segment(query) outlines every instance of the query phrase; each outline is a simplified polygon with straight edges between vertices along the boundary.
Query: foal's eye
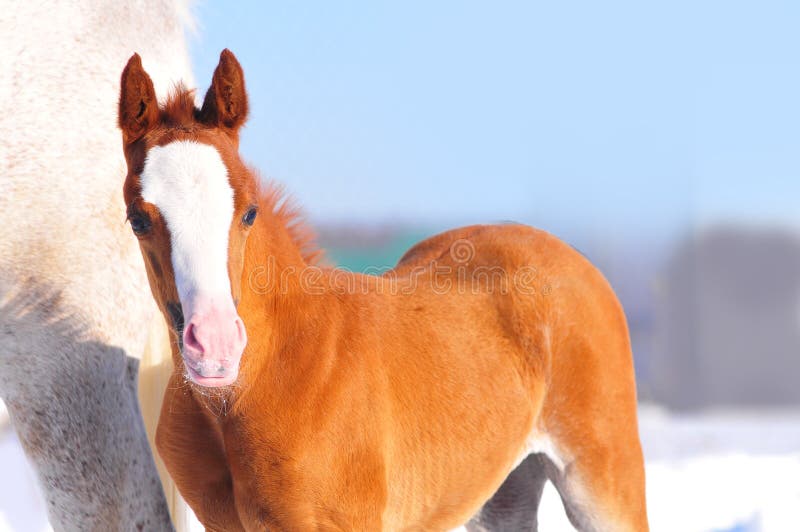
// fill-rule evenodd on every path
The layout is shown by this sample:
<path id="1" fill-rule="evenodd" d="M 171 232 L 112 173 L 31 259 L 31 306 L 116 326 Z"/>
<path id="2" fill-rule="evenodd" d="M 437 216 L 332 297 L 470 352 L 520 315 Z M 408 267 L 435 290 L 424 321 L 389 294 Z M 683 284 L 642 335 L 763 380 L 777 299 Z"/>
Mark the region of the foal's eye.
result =
<path id="1" fill-rule="evenodd" d="M 130 216 L 129 221 L 132 229 L 135 234 L 140 236 L 148 232 L 151 226 L 150 220 L 145 215 L 136 213 Z"/>
<path id="2" fill-rule="evenodd" d="M 257 207 L 251 207 L 244 215 L 242 219 L 242 223 L 246 226 L 251 226 L 254 224 L 257 214 Z"/>

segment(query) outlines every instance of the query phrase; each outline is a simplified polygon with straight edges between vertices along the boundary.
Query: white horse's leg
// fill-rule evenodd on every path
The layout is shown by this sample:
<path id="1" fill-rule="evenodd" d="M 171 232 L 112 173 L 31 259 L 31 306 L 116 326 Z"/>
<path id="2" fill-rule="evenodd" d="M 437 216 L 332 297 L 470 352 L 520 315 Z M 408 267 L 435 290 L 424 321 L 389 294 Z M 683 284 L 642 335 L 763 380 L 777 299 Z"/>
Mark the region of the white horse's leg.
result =
<path id="1" fill-rule="evenodd" d="M 49 516 L 56 528 L 66 530 L 168 530 L 172 528 L 156 470 L 150 452 L 138 405 L 136 390 L 138 362 L 119 348 L 85 338 L 78 324 L 69 319 L 48 320 L 49 313 L 57 304 L 57 298 L 24 297 L 0 302 L 0 390 L 19 438 L 44 487 Z"/>

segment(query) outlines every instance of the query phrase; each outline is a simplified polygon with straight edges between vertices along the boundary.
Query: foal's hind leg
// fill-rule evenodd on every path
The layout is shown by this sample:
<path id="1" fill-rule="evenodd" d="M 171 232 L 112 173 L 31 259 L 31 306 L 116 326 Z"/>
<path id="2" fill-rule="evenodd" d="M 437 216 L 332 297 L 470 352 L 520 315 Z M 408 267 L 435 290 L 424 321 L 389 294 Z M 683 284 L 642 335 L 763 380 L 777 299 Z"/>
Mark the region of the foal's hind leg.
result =
<path id="1" fill-rule="evenodd" d="M 644 476 L 642 458 L 638 448 L 602 445 L 588 437 L 588 445 L 570 462 L 556 464 L 557 459 L 542 455 L 542 462 L 547 476 L 554 484 L 561 498 L 569 520 L 576 529 L 582 532 L 646 532 L 648 528 L 644 492 Z"/>
<path id="2" fill-rule="evenodd" d="M 534 532 L 538 531 L 537 514 L 540 500 L 547 477 L 540 455 L 530 455 L 513 470 L 498 490 L 492 497 L 470 521 L 466 526 L 468 532 Z"/>

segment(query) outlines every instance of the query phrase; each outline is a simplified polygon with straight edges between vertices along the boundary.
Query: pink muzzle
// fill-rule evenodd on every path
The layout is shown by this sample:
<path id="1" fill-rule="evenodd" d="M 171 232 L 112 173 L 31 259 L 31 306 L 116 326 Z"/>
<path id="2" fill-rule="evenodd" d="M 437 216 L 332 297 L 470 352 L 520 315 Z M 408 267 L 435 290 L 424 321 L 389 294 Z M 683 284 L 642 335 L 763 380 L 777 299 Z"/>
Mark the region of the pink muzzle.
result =
<path id="1" fill-rule="evenodd" d="M 247 342 L 247 338 L 245 328 L 232 303 L 219 305 L 201 303 L 192 308 L 183 332 L 183 357 L 189 378 L 197 384 L 209 387 L 216 387 L 229 385 L 237 380 L 240 360 Z"/>

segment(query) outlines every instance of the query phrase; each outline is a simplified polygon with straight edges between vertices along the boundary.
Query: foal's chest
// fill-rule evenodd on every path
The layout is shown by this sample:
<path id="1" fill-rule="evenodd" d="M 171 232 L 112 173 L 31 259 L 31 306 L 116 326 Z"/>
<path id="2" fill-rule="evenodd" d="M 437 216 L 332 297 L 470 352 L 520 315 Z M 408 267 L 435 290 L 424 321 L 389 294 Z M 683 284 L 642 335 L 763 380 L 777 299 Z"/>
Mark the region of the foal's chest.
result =
<path id="1" fill-rule="evenodd" d="M 348 448 L 347 441 L 336 447 L 324 445 L 324 436 L 317 437 L 317 444 L 300 445 L 290 440 L 281 444 L 266 438 L 231 438 L 226 435 L 226 450 L 232 477 L 237 510 L 246 529 L 262 530 L 382 530 L 381 519 L 386 497 L 385 474 L 379 455 L 355 447 Z"/>

